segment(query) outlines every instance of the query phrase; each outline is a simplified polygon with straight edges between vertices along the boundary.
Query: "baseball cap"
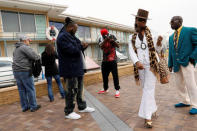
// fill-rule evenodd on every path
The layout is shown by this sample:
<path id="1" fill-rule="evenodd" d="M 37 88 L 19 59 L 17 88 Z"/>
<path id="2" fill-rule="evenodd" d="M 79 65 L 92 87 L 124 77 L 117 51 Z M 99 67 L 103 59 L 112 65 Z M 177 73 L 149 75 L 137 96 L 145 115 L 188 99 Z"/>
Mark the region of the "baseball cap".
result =
<path id="1" fill-rule="evenodd" d="M 99 32 L 101 32 L 101 35 L 107 35 L 108 34 L 108 30 L 107 29 L 103 29 Z"/>
<path id="2" fill-rule="evenodd" d="M 22 35 L 19 35 L 19 40 L 22 41 L 27 40 L 31 41 L 31 39 L 25 35 L 24 34 L 20 34 Z"/>

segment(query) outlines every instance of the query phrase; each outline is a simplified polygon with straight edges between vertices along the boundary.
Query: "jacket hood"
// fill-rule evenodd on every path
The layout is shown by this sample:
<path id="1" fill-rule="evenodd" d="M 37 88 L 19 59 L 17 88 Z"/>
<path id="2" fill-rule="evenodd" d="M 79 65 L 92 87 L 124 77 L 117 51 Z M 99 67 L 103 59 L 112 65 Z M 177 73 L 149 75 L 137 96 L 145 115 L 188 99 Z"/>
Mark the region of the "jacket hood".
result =
<path id="1" fill-rule="evenodd" d="M 17 48 L 21 46 L 25 44 L 22 42 L 17 42 L 15 45 L 16 49 Z"/>

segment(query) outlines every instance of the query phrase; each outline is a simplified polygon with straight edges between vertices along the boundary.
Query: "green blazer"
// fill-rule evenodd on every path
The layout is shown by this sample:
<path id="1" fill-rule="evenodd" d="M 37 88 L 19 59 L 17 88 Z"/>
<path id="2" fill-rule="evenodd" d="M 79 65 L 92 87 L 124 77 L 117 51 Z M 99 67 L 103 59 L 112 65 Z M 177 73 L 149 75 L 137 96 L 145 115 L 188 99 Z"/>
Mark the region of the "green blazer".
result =
<path id="1" fill-rule="evenodd" d="M 176 50 L 174 46 L 174 39 L 173 41 L 174 36 L 174 32 L 169 38 L 169 54 L 168 63 L 168 67 L 173 67 L 174 71 L 174 72 L 178 72 L 180 67 L 180 65 L 185 67 L 187 66 L 189 62 L 189 58 L 191 58 L 195 60 L 195 62 L 194 67 L 197 62 L 197 29 L 192 27 L 182 27 L 182 30 L 181 30 L 178 42 L 178 46 Z"/>

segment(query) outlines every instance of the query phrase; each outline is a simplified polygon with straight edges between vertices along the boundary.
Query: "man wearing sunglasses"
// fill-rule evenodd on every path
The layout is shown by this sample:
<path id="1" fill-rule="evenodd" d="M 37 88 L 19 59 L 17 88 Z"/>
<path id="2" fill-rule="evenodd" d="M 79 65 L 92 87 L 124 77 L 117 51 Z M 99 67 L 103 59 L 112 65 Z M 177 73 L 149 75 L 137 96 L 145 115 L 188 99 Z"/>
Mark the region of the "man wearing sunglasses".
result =
<path id="1" fill-rule="evenodd" d="M 155 47 L 154 48 L 155 42 L 153 44 L 153 40 L 151 32 L 147 26 L 146 27 L 146 23 L 148 19 L 148 11 L 141 9 L 139 9 L 137 15 L 133 15 L 135 16 L 135 28 L 136 32 L 132 35 L 130 36 L 129 41 L 129 51 L 130 57 L 134 64 L 134 72 L 136 83 L 141 85 L 143 89 L 143 93 L 142 97 L 139 111 L 138 116 L 144 119 L 145 119 L 145 125 L 143 125 L 147 128 L 152 128 L 152 116 L 157 110 L 157 108 L 155 100 L 155 90 L 156 78 L 156 74 L 158 74 L 158 56 L 156 56 Z"/>
<path id="2" fill-rule="evenodd" d="M 178 88 L 178 91 L 182 99 L 181 103 L 175 104 L 176 108 L 193 106 L 189 112 L 191 115 L 197 114 L 197 86 L 194 73 L 195 67 L 197 60 L 197 29 L 192 27 L 186 27 L 182 26 L 183 20 L 181 16 L 173 16 L 170 22 L 171 28 L 176 31 L 169 37 L 169 53 L 168 66 L 170 71 L 174 70 L 176 78 L 176 84 Z"/>

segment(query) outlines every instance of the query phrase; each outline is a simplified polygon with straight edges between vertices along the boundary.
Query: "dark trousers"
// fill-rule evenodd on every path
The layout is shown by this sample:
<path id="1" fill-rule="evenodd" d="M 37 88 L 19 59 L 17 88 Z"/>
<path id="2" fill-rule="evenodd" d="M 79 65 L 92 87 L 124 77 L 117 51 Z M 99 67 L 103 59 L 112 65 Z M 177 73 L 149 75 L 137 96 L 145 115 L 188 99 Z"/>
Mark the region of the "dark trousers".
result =
<path id="1" fill-rule="evenodd" d="M 73 112 L 73 109 L 74 111 L 76 100 L 77 102 L 79 111 L 80 110 L 81 110 L 85 109 L 87 105 L 86 106 L 86 101 L 83 100 L 84 95 L 83 84 L 83 76 L 79 76 L 81 77 L 65 78 L 64 79 L 65 83 L 66 81 L 65 96 L 65 106 L 66 104 L 64 111 L 66 115 L 67 115 Z"/>
<path id="2" fill-rule="evenodd" d="M 120 89 L 119 83 L 118 72 L 117 67 L 117 63 L 116 61 L 104 62 L 103 60 L 102 65 L 102 72 L 103 84 L 104 90 L 107 90 L 109 88 L 108 83 L 108 79 L 110 72 L 112 73 L 114 85 L 115 89 L 118 90 Z"/>

